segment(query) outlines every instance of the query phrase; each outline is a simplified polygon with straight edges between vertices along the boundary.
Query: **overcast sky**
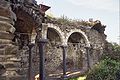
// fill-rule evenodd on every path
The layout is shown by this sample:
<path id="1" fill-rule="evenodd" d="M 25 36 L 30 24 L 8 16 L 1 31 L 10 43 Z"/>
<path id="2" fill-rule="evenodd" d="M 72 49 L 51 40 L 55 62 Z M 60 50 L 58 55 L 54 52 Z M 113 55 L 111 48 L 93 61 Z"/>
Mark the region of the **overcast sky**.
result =
<path id="1" fill-rule="evenodd" d="M 119 40 L 118 41 L 119 37 L 119 17 L 120 19 L 119 14 L 119 0 L 37 0 L 38 4 L 41 3 L 45 4 L 52 7 L 51 8 L 49 11 L 50 12 L 54 15 L 58 17 L 62 16 L 63 15 L 67 16 L 68 18 L 77 19 L 89 20 L 89 18 L 93 18 L 93 20 L 100 20 L 102 23 L 103 24 L 107 26 L 106 29 L 105 33 L 107 36 L 107 40 L 110 42 L 117 42 L 118 44 Z"/>

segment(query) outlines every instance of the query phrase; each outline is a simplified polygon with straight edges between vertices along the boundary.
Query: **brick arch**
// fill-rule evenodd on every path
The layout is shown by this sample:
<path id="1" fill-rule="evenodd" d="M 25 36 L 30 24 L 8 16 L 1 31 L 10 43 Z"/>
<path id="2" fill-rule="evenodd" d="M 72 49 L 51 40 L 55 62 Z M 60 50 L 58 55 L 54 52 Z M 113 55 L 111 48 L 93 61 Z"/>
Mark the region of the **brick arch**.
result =
<path id="1" fill-rule="evenodd" d="M 62 44 L 64 44 L 65 41 L 63 40 L 65 40 L 64 35 L 64 34 L 59 27 L 60 26 L 53 25 L 55 24 L 48 23 L 47 26 L 43 27 L 42 34 L 42 38 L 45 38 L 46 40 L 47 36 L 47 32 L 48 28 L 50 28 L 56 31 L 58 34 L 60 38 Z"/>
<path id="2" fill-rule="evenodd" d="M 66 41 L 65 39 L 66 46 L 68 41 L 68 40 L 70 36 L 74 33 L 76 33 L 76 32 L 81 34 L 85 41 L 87 46 L 89 47 L 90 45 L 90 43 L 87 36 L 84 32 L 79 29 L 71 29 L 69 33 L 66 34 Z"/>

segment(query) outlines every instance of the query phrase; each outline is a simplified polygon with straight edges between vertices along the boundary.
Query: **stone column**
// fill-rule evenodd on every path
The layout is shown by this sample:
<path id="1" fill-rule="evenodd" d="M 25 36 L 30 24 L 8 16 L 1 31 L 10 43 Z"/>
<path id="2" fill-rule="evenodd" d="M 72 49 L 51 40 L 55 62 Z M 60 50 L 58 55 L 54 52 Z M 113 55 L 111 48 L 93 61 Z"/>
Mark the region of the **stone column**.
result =
<path id="1" fill-rule="evenodd" d="M 46 39 L 40 39 L 38 40 L 39 52 L 39 58 L 40 56 L 39 65 L 39 80 L 46 80 L 45 77 L 45 65 L 44 67 L 45 55 L 44 50 L 45 44 L 49 41 Z"/>
<path id="2" fill-rule="evenodd" d="M 62 45 L 61 48 L 62 46 L 63 52 L 63 78 L 62 76 L 63 80 L 65 80 L 67 78 L 66 73 L 67 70 L 66 65 L 66 58 L 67 50 L 67 46 Z"/>
<path id="3" fill-rule="evenodd" d="M 31 49 L 33 48 L 34 44 L 30 43 L 29 42 L 28 48 L 29 46 L 29 63 L 28 76 L 28 80 L 34 80 L 34 78 L 32 68 L 32 54 Z"/>
<path id="4" fill-rule="evenodd" d="M 89 53 L 90 48 L 89 47 L 85 47 L 86 49 L 86 53 L 87 57 L 86 55 L 87 59 L 87 68 L 90 69 L 90 51 Z"/>

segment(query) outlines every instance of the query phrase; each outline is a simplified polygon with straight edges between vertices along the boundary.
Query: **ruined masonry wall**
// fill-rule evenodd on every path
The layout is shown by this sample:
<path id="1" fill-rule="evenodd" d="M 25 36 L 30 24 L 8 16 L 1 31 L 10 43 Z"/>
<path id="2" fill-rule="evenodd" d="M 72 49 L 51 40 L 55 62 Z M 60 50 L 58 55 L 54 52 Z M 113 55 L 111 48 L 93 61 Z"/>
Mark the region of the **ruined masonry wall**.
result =
<path id="1" fill-rule="evenodd" d="M 16 20 L 16 16 L 15 16 L 14 12 L 12 12 L 11 8 L 9 3 L 4 0 L 0 0 L 0 67 L 1 65 L 0 70 L 0 80 L 24 80 L 19 78 L 22 77 L 17 73 L 21 73 L 19 72 L 20 68 L 19 70 L 20 64 L 20 58 L 17 58 L 17 54 L 18 46 L 15 46 L 13 42 L 12 41 L 14 37 L 15 28 L 13 27 L 14 25 L 14 21 Z"/>
<path id="2" fill-rule="evenodd" d="M 42 32 L 41 31 L 42 36 L 40 37 L 47 39 L 48 37 L 48 32 L 49 28 L 56 32 L 56 34 L 52 33 L 49 37 L 50 40 L 46 46 L 45 55 L 45 63 L 46 75 L 48 75 L 52 73 L 54 74 L 61 73 L 62 71 L 63 66 L 62 65 L 62 48 L 59 46 L 67 46 L 67 67 L 67 71 L 73 70 L 75 69 L 82 70 L 88 68 L 87 65 L 87 57 L 86 48 L 85 46 L 89 47 L 90 51 L 89 55 L 90 57 L 89 64 L 90 62 L 90 67 L 91 67 L 96 63 L 98 62 L 100 57 L 103 53 L 103 50 L 105 46 L 105 41 L 106 41 L 103 33 L 99 33 L 98 31 L 93 29 L 89 29 L 85 28 L 86 29 L 82 30 L 79 28 L 68 27 L 64 27 L 64 30 L 62 29 L 60 25 L 50 24 L 52 23 L 48 23 L 45 25 L 43 25 Z M 0 68 L 0 80 L 25 80 L 27 79 L 28 63 L 28 46 L 26 45 L 21 49 L 19 49 L 19 46 L 14 44 L 12 41 L 14 37 L 15 28 L 14 27 L 14 22 L 16 19 L 16 15 L 12 11 L 9 3 L 8 3 L 4 0 L 0 0 L 0 66 L 3 66 L 1 67 Z M 32 58 L 34 62 L 32 63 L 35 63 L 31 65 L 33 66 L 32 68 L 34 71 L 34 75 L 37 75 L 38 73 L 38 63 L 39 59 L 38 52 L 38 48 L 36 45 L 32 50 L 33 57 Z M 75 38 L 80 37 L 80 43 L 85 45 L 84 47 L 79 44 L 67 44 L 69 43 L 68 40 L 73 33 L 80 33 L 81 36 L 75 36 L 77 37 Z M 73 41 L 69 42 L 72 43 L 72 42 Z"/>

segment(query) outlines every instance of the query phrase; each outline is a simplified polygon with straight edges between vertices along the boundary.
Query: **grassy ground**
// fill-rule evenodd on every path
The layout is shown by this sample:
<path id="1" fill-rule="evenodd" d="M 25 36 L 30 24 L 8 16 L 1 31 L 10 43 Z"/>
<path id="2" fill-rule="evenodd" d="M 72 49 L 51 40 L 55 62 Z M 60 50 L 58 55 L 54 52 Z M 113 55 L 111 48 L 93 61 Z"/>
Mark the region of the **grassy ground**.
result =
<path id="1" fill-rule="evenodd" d="M 82 76 L 84 77 L 79 77 L 78 80 L 85 80 L 86 78 L 86 76 Z"/>

